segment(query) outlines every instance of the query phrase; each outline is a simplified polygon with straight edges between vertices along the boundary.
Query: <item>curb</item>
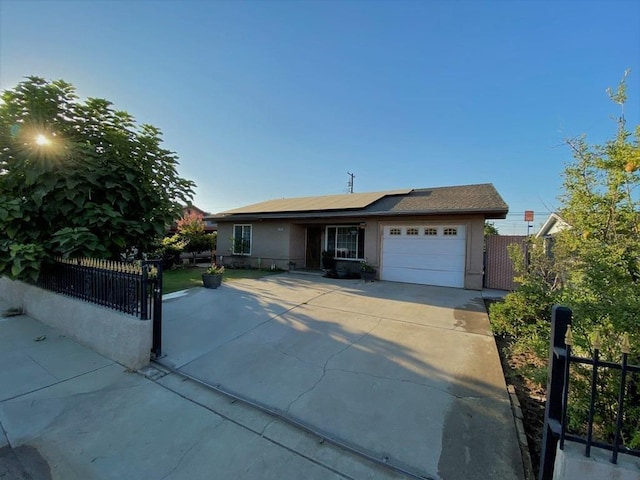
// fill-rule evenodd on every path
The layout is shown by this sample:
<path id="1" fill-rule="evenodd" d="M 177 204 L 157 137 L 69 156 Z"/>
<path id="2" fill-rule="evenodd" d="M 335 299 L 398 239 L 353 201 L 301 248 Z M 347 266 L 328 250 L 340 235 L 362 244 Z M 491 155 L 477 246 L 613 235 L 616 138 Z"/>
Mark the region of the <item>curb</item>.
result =
<path id="1" fill-rule="evenodd" d="M 281 410 L 266 405 L 233 392 L 224 388 L 219 384 L 211 384 L 153 360 L 148 367 L 139 371 L 141 375 L 178 394 L 178 392 L 158 383 L 157 380 L 168 374 L 190 381 L 212 392 L 229 398 L 232 403 L 238 402 L 248 407 L 268 415 L 307 434 L 317 437 L 320 443 L 327 443 L 351 455 L 368 461 L 380 467 L 386 468 L 390 471 L 401 475 L 408 479 L 425 480 L 436 480 L 436 477 L 423 472 L 415 471 L 413 467 L 407 466 L 386 456 L 381 458 L 376 454 L 317 428 L 298 419 Z M 194 403 L 204 406 L 195 400 L 183 397 Z M 344 478 L 355 478 L 350 476 Z"/>
<path id="2" fill-rule="evenodd" d="M 535 480 L 528 444 L 523 422 L 523 415 L 521 406 L 516 394 L 515 387 L 512 385 L 507 385 L 511 405 L 516 429 L 517 436 L 522 458 L 525 480 Z"/>

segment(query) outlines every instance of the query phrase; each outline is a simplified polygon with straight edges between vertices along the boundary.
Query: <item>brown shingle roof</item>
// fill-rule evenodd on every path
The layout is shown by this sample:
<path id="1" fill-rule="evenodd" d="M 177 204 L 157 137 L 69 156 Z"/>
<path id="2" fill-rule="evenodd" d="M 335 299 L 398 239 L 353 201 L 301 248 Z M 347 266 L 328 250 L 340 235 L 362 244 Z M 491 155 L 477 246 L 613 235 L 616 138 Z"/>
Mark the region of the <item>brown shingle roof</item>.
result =
<path id="1" fill-rule="evenodd" d="M 402 213 L 454 213 L 482 211 L 508 211 L 508 207 L 491 183 L 472 185 L 416 189 L 404 196 L 386 197 L 365 209 L 369 212 Z"/>
<path id="2" fill-rule="evenodd" d="M 368 193 L 295 198 L 268 201 L 221 213 L 213 217 L 222 221 L 261 218 L 322 218 L 346 216 L 432 215 L 473 213 L 484 214 L 488 218 L 505 218 L 509 208 L 492 184 L 478 184 L 468 185 Z"/>

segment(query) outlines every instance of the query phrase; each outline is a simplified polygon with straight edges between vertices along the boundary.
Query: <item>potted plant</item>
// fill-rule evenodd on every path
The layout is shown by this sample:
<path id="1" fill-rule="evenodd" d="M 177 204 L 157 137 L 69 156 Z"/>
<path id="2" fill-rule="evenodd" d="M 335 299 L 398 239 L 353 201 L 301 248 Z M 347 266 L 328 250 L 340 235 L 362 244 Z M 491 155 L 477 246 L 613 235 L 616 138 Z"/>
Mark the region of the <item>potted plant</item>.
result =
<path id="1" fill-rule="evenodd" d="M 361 278 L 366 282 L 371 282 L 375 281 L 376 272 L 377 272 L 375 268 L 370 265 L 364 260 L 360 265 L 360 274 Z"/>
<path id="2" fill-rule="evenodd" d="M 326 250 L 322 251 L 322 263 L 323 269 L 330 270 L 335 269 L 335 252 L 332 250 Z"/>
<path id="3" fill-rule="evenodd" d="M 207 268 L 206 272 L 202 274 L 203 286 L 206 288 L 215 289 L 219 287 L 222 281 L 223 275 L 225 270 L 225 266 L 219 266 L 214 263 L 212 263 L 210 267 Z"/>
<path id="4" fill-rule="evenodd" d="M 336 276 L 335 267 L 336 269 L 334 254 L 336 253 L 332 250 L 322 250 L 322 264 L 323 276 L 332 278 Z"/>

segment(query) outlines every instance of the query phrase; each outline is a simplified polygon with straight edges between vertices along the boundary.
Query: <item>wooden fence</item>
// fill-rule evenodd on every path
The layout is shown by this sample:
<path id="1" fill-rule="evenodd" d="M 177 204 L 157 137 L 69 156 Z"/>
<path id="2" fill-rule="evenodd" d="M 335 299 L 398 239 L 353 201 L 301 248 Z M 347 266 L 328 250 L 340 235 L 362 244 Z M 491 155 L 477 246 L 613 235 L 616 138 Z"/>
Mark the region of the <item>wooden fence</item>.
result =
<path id="1" fill-rule="evenodd" d="M 518 285 L 512 280 L 515 274 L 512 262 L 509 257 L 507 247 L 512 244 L 520 244 L 525 249 L 527 236 L 514 236 L 490 235 L 485 238 L 486 245 L 485 256 L 485 266 L 484 287 L 490 289 L 507 290 L 512 291 L 516 289 Z"/>

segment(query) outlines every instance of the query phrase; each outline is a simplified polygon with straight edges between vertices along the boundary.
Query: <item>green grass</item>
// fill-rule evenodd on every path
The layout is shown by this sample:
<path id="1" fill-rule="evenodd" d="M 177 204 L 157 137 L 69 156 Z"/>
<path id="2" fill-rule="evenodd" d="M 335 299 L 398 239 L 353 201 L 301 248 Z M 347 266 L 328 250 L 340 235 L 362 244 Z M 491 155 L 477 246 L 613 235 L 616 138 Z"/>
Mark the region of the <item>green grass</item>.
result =
<path id="1" fill-rule="evenodd" d="M 202 281 L 201 276 L 206 269 L 202 267 L 192 266 L 188 266 L 174 270 L 167 270 L 163 272 L 163 294 L 202 286 Z M 226 269 L 223 278 L 223 283 L 231 280 L 251 278 L 250 279 L 260 278 L 267 275 L 281 273 L 281 271 L 262 270 L 252 269 Z"/>

